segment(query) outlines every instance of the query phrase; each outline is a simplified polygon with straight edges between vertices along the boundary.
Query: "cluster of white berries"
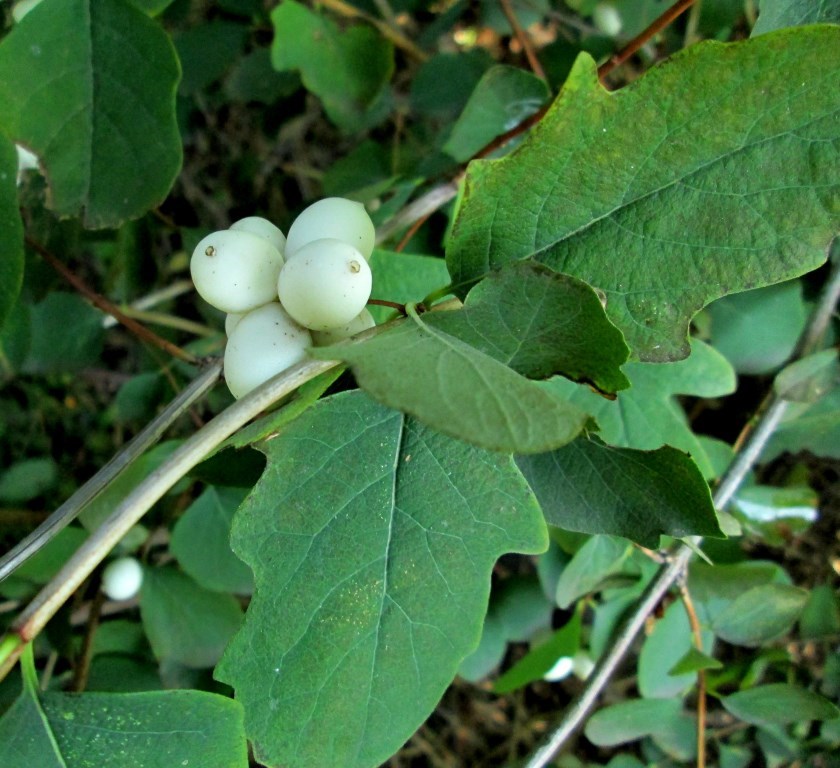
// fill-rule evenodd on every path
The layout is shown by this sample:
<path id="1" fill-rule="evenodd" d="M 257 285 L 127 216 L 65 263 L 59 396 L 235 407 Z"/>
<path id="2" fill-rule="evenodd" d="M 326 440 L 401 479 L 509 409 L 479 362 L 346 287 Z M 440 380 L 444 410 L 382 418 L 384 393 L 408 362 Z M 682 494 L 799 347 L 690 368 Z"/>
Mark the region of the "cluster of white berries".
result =
<path id="1" fill-rule="evenodd" d="M 238 399 L 273 376 L 302 359 L 310 346 L 334 343 L 373 326 L 375 321 L 365 307 L 371 295 L 372 276 L 368 260 L 373 250 L 375 233 L 373 224 L 362 204 L 341 198 L 324 198 L 305 209 L 291 225 L 287 239 L 276 225 L 260 217 L 249 217 L 236 222 L 227 230 L 212 233 L 200 241 L 192 255 L 190 267 L 196 290 L 208 303 L 227 313 L 225 328 L 228 338 L 224 361 L 225 379 L 232 394 Z"/>

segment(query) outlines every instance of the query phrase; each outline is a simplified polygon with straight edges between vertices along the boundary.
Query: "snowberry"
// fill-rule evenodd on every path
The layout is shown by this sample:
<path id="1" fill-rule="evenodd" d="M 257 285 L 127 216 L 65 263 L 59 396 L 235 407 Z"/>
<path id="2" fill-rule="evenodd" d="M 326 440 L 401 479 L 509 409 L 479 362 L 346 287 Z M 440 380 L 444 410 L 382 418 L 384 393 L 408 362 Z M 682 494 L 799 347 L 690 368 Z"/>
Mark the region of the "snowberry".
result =
<path id="1" fill-rule="evenodd" d="M 305 357 L 307 348 L 311 347 L 311 338 L 309 332 L 295 323 L 278 303 L 272 302 L 245 314 L 238 322 L 230 335 L 225 349 L 224 362 L 224 374 L 227 385 L 234 397 L 239 399 L 256 387 Z"/>
<path id="2" fill-rule="evenodd" d="M 213 233 L 201 240 L 193 252 L 190 264 L 191 275 L 197 291 L 208 303 L 225 312 L 234 313 L 246 312 L 276 299 L 276 281 L 283 264 L 283 258 L 279 251 L 263 237 L 247 231 L 237 230 L 226 230 Z"/>
<path id="3" fill-rule="evenodd" d="M 313 341 L 316 346 L 327 346 L 351 337 L 376 325 L 373 317 L 366 307 L 361 313 L 348 323 L 339 327 L 326 330 L 313 330 L 311 333 Z"/>
<path id="4" fill-rule="evenodd" d="M 375 233 L 373 224 L 365 209 L 363 204 L 342 198 L 332 197 L 320 200 L 306 208 L 293 222 L 288 233 L 285 253 L 288 258 L 296 254 L 307 244 L 319 239 L 333 238 L 353 246 L 368 260 L 374 247 Z"/>
<path id="5" fill-rule="evenodd" d="M 141 564 L 134 557 L 123 557 L 111 561 L 105 568 L 102 574 L 101 585 L 102 590 L 109 599 L 118 601 L 127 600 L 133 597 L 139 592 L 143 579 L 143 572 Z"/>
<path id="6" fill-rule="evenodd" d="M 285 264 L 280 273 L 277 289 L 281 303 L 292 318 L 305 327 L 315 330 L 327 330 L 340 327 L 352 321 L 364 308 L 370 296 L 372 281 L 370 266 L 359 251 L 351 245 L 334 238 L 322 238 L 304 245 Z"/>
<path id="7" fill-rule="evenodd" d="M 270 242 L 278 251 L 283 256 L 286 244 L 286 239 L 282 231 L 271 222 L 263 217 L 251 216 L 239 220 L 230 226 L 229 230 L 240 231 L 246 231 L 264 238 Z"/>
<path id="8" fill-rule="evenodd" d="M 592 16 L 594 25 L 603 33 L 608 36 L 613 37 L 617 35 L 621 32 L 623 25 L 622 19 L 620 14 L 616 7 L 611 4 L 606 2 L 596 4 Z"/>
<path id="9" fill-rule="evenodd" d="M 228 337 L 231 335 L 234 329 L 239 322 L 245 315 L 245 313 L 227 313 L 225 320 L 225 332 Z"/>

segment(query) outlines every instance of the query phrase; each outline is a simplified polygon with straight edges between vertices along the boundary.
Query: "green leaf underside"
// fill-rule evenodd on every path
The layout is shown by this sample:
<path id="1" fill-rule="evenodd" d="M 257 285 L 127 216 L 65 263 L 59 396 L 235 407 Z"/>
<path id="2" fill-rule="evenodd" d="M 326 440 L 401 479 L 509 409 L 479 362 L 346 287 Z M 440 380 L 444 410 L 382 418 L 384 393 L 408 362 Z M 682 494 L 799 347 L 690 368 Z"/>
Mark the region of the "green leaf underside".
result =
<path id="1" fill-rule="evenodd" d="M 509 457 L 482 451 L 441 435 L 355 391 L 324 399 L 263 448 L 269 460 L 265 474 L 236 515 L 232 537 L 233 549 L 254 569 L 257 587 L 244 627 L 229 647 L 215 674 L 233 687 L 246 712 L 246 727 L 260 760 L 293 768 L 316 765 L 377 766 L 400 746 L 433 709 L 463 659 L 478 643 L 487 603 L 493 562 L 506 551 L 537 553 L 547 546 L 546 530 L 537 505 Z"/>
<path id="2" fill-rule="evenodd" d="M 273 66 L 279 71 L 299 70 L 305 87 L 322 100 L 327 115 L 341 129 L 351 131 L 362 129 L 376 112 L 376 101 L 382 94 L 394 70 L 393 46 L 372 27 L 365 25 L 353 25 L 342 31 L 329 19 L 292 0 L 285 0 L 272 11 L 271 18 L 275 33 L 271 53 Z"/>
<path id="3" fill-rule="evenodd" d="M 765 584 L 746 590 L 732 601 L 713 621 L 712 627 L 716 635 L 730 643 L 747 646 L 757 646 L 777 637 L 790 629 L 804 608 L 809 595 L 806 590 L 784 584 Z"/>
<path id="4" fill-rule="evenodd" d="M 840 0 L 762 0 L 759 4 L 759 17 L 751 32 L 752 37 L 786 27 L 799 26 L 818 23 L 840 23 Z"/>
<path id="5" fill-rule="evenodd" d="M 686 454 L 667 446 L 650 452 L 612 447 L 595 438 L 582 437 L 554 452 L 518 457 L 517 463 L 537 497 L 549 524 L 565 529 L 587 533 L 606 533 L 625 537 L 651 548 L 658 547 L 661 534 L 679 537 L 691 535 L 722 537 L 708 486 L 695 464 Z"/>
<path id="6" fill-rule="evenodd" d="M 676 360 L 688 354 L 687 327 L 692 314 L 717 297 L 798 276 L 821 264 L 838 226 L 840 97 L 835 86 L 840 74 L 840 29 L 825 26 L 784 31 L 733 44 L 706 42 L 687 48 L 624 89 L 611 94 L 600 86 L 593 59 L 581 54 L 553 107 L 518 150 L 502 160 L 472 162 L 468 171 L 464 198 L 446 257 L 450 272 L 461 293 L 486 273 L 512 261 L 531 259 L 582 279 L 607 293 L 607 312 L 641 360 Z"/>
<path id="7" fill-rule="evenodd" d="M 206 768 L 246 768 L 248 762 L 241 707 L 229 698 L 205 692 L 184 690 L 122 694 L 93 693 L 71 694 L 38 691 L 30 659 L 30 679 L 20 696 L 0 721 L 0 753 L 3 765 L 10 768 L 123 768 L 129 764 L 151 768 L 168 768 L 185 765 L 200 765 Z"/>
<path id="8" fill-rule="evenodd" d="M 784 724 L 809 720 L 822 720 L 840 717 L 840 709 L 822 696 L 805 689 L 793 685 L 780 683 L 758 686 L 734 693 L 721 699 L 721 703 L 731 714 L 740 719 L 757 725 L 774 724 Z"/>
<path id="9" fill-rule="evenodd" d="M 172 44 L 158 24 L 125 0 L 47 0 L 30 11 L 0 44 L 0 128 L 12 138 L 28 147 L 39 157 L 49 182 L 49 204 L 59 216 L 81 216 L 86 227 L 113 227 L 130 218 L 137 217 L 163 200 L 181 166 L 181 144 L 175 117 L 175 91 L 180 72 Z"/>
<path id="10" fill-rule="evenodd" d="M 605 535 L 595 535 L 580 548 L 562 571 L 557 584 L 555 598 L 559 607 L 567 609 L 579 598 L 591 592 L 597 591 L 600 586 L 606 579 L 620 570 L 632 552 L 632 544 L 622 538 Z"/>
<path id="11" fill-rule="evenodd" d="M 597 294 L 583 282 L 533 263 L 515 263 L 491 274 L 469 292 L 462 310 L 427 314 L 423 319 L 428 325 L 473 346 L 528 378 L 543 379 L 555 374 L 592 383 L 606 393 L 629 387 L 629 382 L 619 368 L 628 359 L 629 351 L 620 332 L 607 319 Z"/>
<path id="12" fill-rule="evenodd" d="M 582 411 L 474 347 L 430 325 L 416 314 L 386 330 L 362 341 L 309 350 L 313 357 L 324 359 L 339 359 L 349 364 L 360 387 L 384 405 L 403 411 L 441 432 L 490 450 L 525 454 L 549 450 L 569 442 L 585 427 L 588 419 Z"/>
<path id="13" fill-rule="evenodd" d="M 20 215 L 16 181 L 18 163 L 16 150 L 13 144 L 0 134 L 0 242 L 4 243 L 2 259 L 0 257 L 0 329 L 16 301 L 22 285 L 24 265 L 23 230 Z"/>
<path id="14" fill-rule="evenodd" d="M 706 478 L 714 475 L 712 462 L 700 440 L 691 428 L 676 395 L 687 394 L 703 397 L 718 397 L 734 391 L 736 382 L 732 367 L 720 353 L 694 338 L 691 344 L 692 354 L 686 359 L 670 363 L 629 363 L 623 368 L 632 385 L 629 389 L 619 392 L 615 400 L 611 401 L 597 395 L 587 388 L 559 378 L 552 379 L 546 386 L 565 399 L 589 413 L 598 423 L 600 437 L 607 443 L 617 447 L 650 450 L 667 444 L 689 453 Z"/>
<path id="15" fill-rule="evenodd" d="M 681 715 L 682 705 L 680 700 L 676 698 L 668 699 L 641 699 L 629 700 L 601 709 L 590 718 L 585 729 L 585 735 L 594 744 L 601 746 L 612 746 L 640 739 L 645 736 L 667 731 L 675 726 Z"/>

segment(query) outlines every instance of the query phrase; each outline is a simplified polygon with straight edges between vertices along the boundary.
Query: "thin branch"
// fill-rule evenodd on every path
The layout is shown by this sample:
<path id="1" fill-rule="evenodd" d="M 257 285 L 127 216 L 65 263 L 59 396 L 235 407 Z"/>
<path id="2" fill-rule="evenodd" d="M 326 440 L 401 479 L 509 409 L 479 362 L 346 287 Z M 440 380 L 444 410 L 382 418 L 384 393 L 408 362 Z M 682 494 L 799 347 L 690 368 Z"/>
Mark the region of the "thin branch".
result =
<path id="1" fill-rule="evenodd" d="M 198 376 L 151 422 L 35 530 L 0 558 L 0 582 L 4 579 L 26 560 L 37 552 L 77 516 L 79 512 L 130 464 L 156 442 L 175 420 L 188 409 L 214 385 L 221 374 L 222 362 L 217 361 Z"/>
<path id="2" fill-rule="evenodd" d="M 697 768 L 705 768 L 706 758 L 706 706 L 707 702 L 706 691 L 706 677 L 704 668 L 697 671 L 697 755 L 696 764 Z M 689 620 L 695 646 L 698 651 L 703 652 L 703 644 L 701 627 L 685 578 L 679 578 L 679 587 L 683 605 Z"/>
<path id="3" fill-rule="evenodd" d="M 339 14 L 349 18 L 359 18 L 376 27 L 378 31 L 396 47 L 402 50 L 410 57 L 421 63 L 427 61 L 430 56 L 409 39 L 398 29 L 374 17 L 354 6 L 341 0 L 318 0 L 321 4 Z"/>
<path id="4" fill-rule="evenodd" d="M 174 357 L 188 363 L 196 364 L 200 361 L 195 356 L 156 334 L 126 315 L 121 309 L 100 294 L 91 289 L 76 275 L 42 245 L 28 236 L 25 239 L 27 245 L 38 253 L 82 295 L 98 308 L 112 316 L 138 337 L 148 343 L 158 347 Z"/>
<path id="5" fill-rule="evenodd" d="M 99 589 L 91 604 L 86 628 L 81 649 L 77 658 L 70 689 L 74 692 L 83 692 L 87 684 L 93 653 L 93 646 L 96 632 L 99 626 L 102 608 L 106 599 L 105 594 Z"/>
<path id="6" fill-rule="evenodd" d="M 669 8 L 638 35 L 630 41 L 618 52 L 598 68 L 598 77 L 602 80 L 615 69 L 629 59 L 651 39 L 692 6 L 696 0 L 679 0 Z"/>
<path id="7" fill-rule="evenodd" d="M 457 196 L 460 178 L 439 185 L 431 189 L 405 207 L 376 230 L 376 244 L 382 244 L 404 228 L 437 210 Z"/>
<path id="8" fill-rule="evenodd" d="M 277 375 L 229 407 L 183 443 L 170 457 L 135 488 L 42 589 L 11 625 L 8 635 L 0 641 L 0 681 L 7 674 L 21 654 L 26 644 L 39 633 L 60 608 L 131 528 L 174 485 L 228 437 L 272 404 L 316 376 L 340 364 L 334 361 L 306 360 Z"/>
<path id="9" fill-rule="evenodd" d="M 525 764 L 525 768 L 544 768 L 583 722 L 629 650 L 635 638 L 664 595 L 678 579 L 682 577 L 696 547 L 701 543 L 702 537 L 690 537 L 691 546 L 684 544 L 679 546 L 666 564 L 661 567 L 649 584 L 633 611 L 616 634 L 613 641 L 598 661 L 583 690 L 565 713 L 558 725 Z M 755 428 L 743 442 L 713 494 L 713 503 L 717 509 L 725 509 L 756 462 L 783 416 L 787 403 L 772 390 Z M 807 326 L 800 337 L 795 357 L 800 358 L 810 354 L 820 344 L 840 297 L 840 260 L 832 266 L 832 272 Z"/>
<path id="10" fill-rule="evenodd" d="M 399 253 L 403 251 L 412 238 L 434 212 L 428 212 L 412 224 L 408 229 L 394 249 L 394 251 Z"/>
<path id="11" fill-rule="evenodd" d="M 128 305 L 131 309 L 140 310 L 147 310 L 159 304 L 194 290 L 194 286 L 191 280 L 186 279 L 179 280 L 159 290 L 154 291 L 132 302 Z M 106 315 L 103 319 L 102 324 L 105 329 L 116 326 L 119 322 L 110 315 Z M 124 311 L 126 307 L 121 307 Z"/>
<path id="12" fill-rule="evenodd" d="M 545 72 L 537 56 L 531 40 L 525 29 L 521 26 L 512 6 L 511 0 L 499 0 L 502 10 L 510 25 L 514 35 L 520 44 L 524 52 L 529 65 L 534 74 L 542 80 L 547 81 Z"/>

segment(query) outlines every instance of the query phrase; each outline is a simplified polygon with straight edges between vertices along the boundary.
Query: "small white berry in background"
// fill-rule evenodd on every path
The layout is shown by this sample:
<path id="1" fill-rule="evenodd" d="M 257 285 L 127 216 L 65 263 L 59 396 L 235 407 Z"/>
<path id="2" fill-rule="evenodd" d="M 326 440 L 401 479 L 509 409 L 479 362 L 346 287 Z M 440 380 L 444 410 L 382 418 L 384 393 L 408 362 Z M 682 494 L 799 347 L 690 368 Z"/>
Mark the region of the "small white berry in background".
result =
<path id="1" fill-rule="evenodd" d="M 608 36 L 613 37 L 619 34 L 622 30 L 623 24 L 620 14 L 616 7 L 609 3 L 603 2 L 597 4 L 593 11 L 592 17 L 594 25 L 603 33 Z"/>
<path id="2" fill-rule="evenodd" d="M 338 239 L 322 238 L 311 242 L 299 249 L 285 264 L 280 273 L 277 288 L 281 304 L 291 317 L 305 327 L 315 330 L 327 330 L 340 327 L 352 321 L 364 308 L 370 296 L 373 275 L 367 262 L 356 248 Z"/>
<path id="3" fill-rule="evenodd" d="M 102 574 L 101 585 L 102 590 L 109 599 L 117 601 L 127 600 L 133 597 L 139 592 L 143 579 L 143 569 L 138 560 L 132 557 L 123 557 L 111 561 L 105 568 Z"/>
<path id="4" fill-rule="evenodd" d="M 340 327 L 321 331 L 313 330 L 311 334 L 313 341 L 316 346 L 327 346 L 351 337 L 366 330 L 375 326 L 375 320 L 366 307 L 358 316 L 345 325 Z"/>
<path id="5" fill-rule="evenodd" d="M 263 237 L 246 231 L 225 230 L 210 234 L 201 240 L 192 254 L 190 265 L 191 275 L 197 291 L 212 306 L 229 313 L 239 313 L 251 310 L 275 299 L 277 278 L 283 265 L 283 258 L 279 251 Z"/>
<path id="6" fill-rule="evenodd" d="M 355 202 L 344 198 L 331 197 L 320 200 L 306 208 L 293 222 L 288 233 L 285 252 L 287 259 L 297 254 L 304 246 L 318 239 L 333 238 L 353 246 L 360 252 L 365 259 L 369 258 L 373 250 L 375 239 L 375 231 L 374 226 L 362 203 Z"/>
<path id="7" fill-rule="evenodd" d="M 286 238 L 280 229 L 267 219 L 255 216 L 251 216 L 238 220 L 228 228 L 234 231 L 246 231 L 261 237 L 267 240 L 283 255 L 285 251 L 286 242 Z"/>
<path id="8" fill-rule="evenodd" d="M 238 322 L 230 335 L 225 349 L 224 362 L 225 381 L 233 396 L 238 399 L 277 374 L 303 359 L 312 343 L 310 333 L 294 321 L 276 301 L 245 314 Z"/>

